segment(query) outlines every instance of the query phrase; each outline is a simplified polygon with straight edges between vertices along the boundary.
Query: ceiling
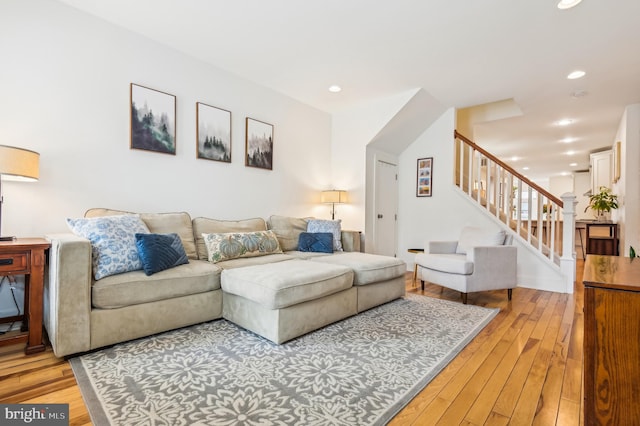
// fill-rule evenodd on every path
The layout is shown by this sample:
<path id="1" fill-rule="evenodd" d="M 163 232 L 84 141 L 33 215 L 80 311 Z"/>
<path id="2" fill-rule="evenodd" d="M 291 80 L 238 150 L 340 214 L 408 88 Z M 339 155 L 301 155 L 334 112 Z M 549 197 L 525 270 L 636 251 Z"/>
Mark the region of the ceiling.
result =
<path id="1" fill-rule="evenodd" d="M 474 128 L 474 140 L 504 160 L 533 179 L 538 180 L 589 167 L 589 152 L 612 146 L 625 105 L 640 102 L 640 0 L 586 0 L 570 10 L 559 10 L 555 0 L 305 0 L 59 0 L 250 80 L 273 89 L 331 114 L 411 90 L 422 89 L 445 106 L 463 108 L 512 98 L 523 115 L 477 124 Z M 585 70 L 587 76 L 571 81 L 565 77 L 575 69 Z M 574 121 L 563 128 L 554 123 L 565 117 Z M 336 83 L 344 89 L 339 93 L 330 93 L 327 88 Z M 575 138 L 572 143 L 559 142 L 566 137 Z"/>

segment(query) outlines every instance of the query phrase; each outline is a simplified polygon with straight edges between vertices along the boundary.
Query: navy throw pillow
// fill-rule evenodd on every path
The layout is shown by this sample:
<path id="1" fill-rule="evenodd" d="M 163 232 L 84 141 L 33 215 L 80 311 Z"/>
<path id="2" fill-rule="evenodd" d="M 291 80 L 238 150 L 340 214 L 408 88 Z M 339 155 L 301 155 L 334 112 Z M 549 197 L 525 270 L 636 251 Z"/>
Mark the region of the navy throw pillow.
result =
<path id="1" fill-rule="evenodd" d="M 188 259 L 181 241 L 177 234 L 153 234 L 135 233 L 135 239 L 139 257 L 142 263 L 144 272 L 148 276 L 153 274 L 179 265 L 188 263 Z"/>
<path id="2" fill-rule="evenodd" d="M 299 251 L 307 252 L 333 253 L 333 233 L 314 233 L 304 232 L 300 234 L 298 243 Z"/>

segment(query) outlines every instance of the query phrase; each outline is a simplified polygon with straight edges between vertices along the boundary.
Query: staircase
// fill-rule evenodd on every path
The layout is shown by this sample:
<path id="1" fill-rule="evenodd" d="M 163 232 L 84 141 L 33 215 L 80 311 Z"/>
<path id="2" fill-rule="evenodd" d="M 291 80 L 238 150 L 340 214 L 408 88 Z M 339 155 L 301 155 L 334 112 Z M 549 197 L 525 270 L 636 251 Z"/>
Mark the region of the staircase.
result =
<path id="1" fill-rule="evenodd" d="M 558 198 L 525 177 L 505 163 L 456 131 L 454 131 L 455 145 L 455 185 L 479 207 L 503 226 L 513 231 L 516 239 L 561 270 L 567 281 L 568 292 L 572 292 L 575 275 L 575 194 L 565 194 Z"/>

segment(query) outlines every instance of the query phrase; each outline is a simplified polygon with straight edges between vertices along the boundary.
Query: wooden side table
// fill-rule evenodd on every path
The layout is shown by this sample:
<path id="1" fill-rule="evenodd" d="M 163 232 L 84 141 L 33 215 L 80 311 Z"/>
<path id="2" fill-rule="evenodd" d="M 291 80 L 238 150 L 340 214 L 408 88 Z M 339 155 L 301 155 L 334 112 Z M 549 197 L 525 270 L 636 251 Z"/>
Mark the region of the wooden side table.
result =
<path id="1" fill-rule="evenodd" d="M 410 248 L 406 250 L 410 253 L 424 253 L 424 249 L 418 248 Z M 414 262 L 414 266 L 413 281 L 414 286 L 416 285 L 417 273 L 417 269 L 418 265 Z"/>
<path id="2" fill-rule="evenodd" d="M 44 271 L 46 260 L 46 251 L 50 248 L 50 244 L 47 240 L 40 238 L 19 238 L 12 241 L 0 241 L 0 276 L 6 276 L 25 275 L 25 294 L 24 313 L 22 330 L 27 332 L 0 340 L 2 345 L 26 341 L 27 345 L 25 350 L 26 354 L 37 353 L 46 350 L 43 341 L 43 303 Z"/>
<path id="3" fill-rule="evenodd" d="M 600 222 L 591 222 L 586 224 L 586 254 L 619 256 L 619 244 L 618 225 L 614 223 Z"/>

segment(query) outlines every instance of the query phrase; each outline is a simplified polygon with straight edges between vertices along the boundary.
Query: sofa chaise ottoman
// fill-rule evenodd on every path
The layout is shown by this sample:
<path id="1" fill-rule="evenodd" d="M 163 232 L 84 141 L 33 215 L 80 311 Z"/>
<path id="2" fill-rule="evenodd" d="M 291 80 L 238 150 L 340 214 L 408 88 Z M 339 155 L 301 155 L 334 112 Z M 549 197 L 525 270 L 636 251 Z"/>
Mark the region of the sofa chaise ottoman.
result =
<path id="1" fill-rule="evenodd" d="M 221 280 L 224 295 L 223 302 L 223 317 L 253 332 L 279 344 L 332 323 L 356 314 L 357 296 L 356 290 L 353 286 L 353 272 L 349 267 L 295 259 L 271 264 L 257 265 L 223 270 Z"/>
<path id="2" fill-rule="evenodd" d="M 405 262 L 394 257 L 385 256 L 356 252 L 345 252 L 332 256 L 314 257 L 308 260 L 318 263 L 345 266 L 354 272 L 354 279 L 353 284 L 357 291 L 357 312 L 361 312 L 379 305 L 404 296 L 405 292 L 405 280 L 406 266 Z"/>

